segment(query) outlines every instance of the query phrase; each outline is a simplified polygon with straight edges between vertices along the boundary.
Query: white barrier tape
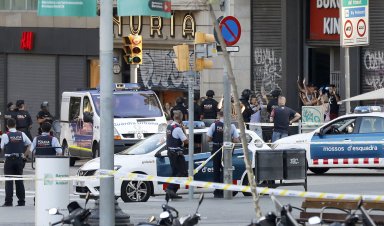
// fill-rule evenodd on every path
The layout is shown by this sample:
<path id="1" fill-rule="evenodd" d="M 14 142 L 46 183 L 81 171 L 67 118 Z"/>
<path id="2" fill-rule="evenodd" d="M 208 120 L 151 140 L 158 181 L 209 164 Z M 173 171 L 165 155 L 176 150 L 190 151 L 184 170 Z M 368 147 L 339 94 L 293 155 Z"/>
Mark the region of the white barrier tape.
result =
<path id="1" fill-rule="evenodd" d="M 126 176 L 118 178 L 122 180 L 155 181 L 165 183 L 171 183 L 188 186 L 226 190 L 242 192 L 251 192 L 250 186 L 216 183 L 212 182 L 196 181 L 187 178 L 171 177 L 159 177 L 150 175 L 138 174 L 134 173 L 130 173 Z M 274 189 L 262 187 L 258 187 L 256 191 L 260 194 L 266 194 L 280 196 L 290 197 L 313 198 L 322 198 L 340 200 L 359 200 L 361 197 L 363 200 L 378 201 L 384 201 L 384 195 L 369 195 L 347 194 L 328 193 L 320 192 L 307 192 L 290 190 L 282 189 Z M 44 178 L 20 177 L 15 178 L 5 177 L 0 177 L 0 181 L 15 180 L 35 180 L 58 181 L 84 181 L 92 179 L 97 179 L 112 176 L 110 175 L 101 175 L 99 176 L 74 176 L 66 177 Z M 109 171 L 109 173 L 112 173 L 114 171 Z"/>
<path id="2" fill-rule="evenodd" d="M 194 169 L 194 175 L 198 173 L 213 157 L 221 150 L 222 150 L 223 147 L 222 147 L 219 149 L 214 153 L 200 165 Z"/>

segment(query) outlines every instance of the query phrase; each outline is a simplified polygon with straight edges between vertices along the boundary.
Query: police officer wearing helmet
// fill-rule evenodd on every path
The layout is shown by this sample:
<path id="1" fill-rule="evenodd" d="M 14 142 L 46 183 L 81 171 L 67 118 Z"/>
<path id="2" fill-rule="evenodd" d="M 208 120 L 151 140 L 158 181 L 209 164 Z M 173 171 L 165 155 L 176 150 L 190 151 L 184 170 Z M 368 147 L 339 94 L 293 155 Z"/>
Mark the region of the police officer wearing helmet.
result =
<path id="1" fill-rule="evenodd" d="M 41 105 L 41 111 L 39 111 L 36 117 L 37 117 L 37 121 L 40 125 L 39 129 L 38 130 L 38 134 L 41 135 L 42 133 L 42 124 L 45 122 L 47 122 L 51 124 L 52 126 L 53 121 L 53 117 L 50 113 L 48 109 L 48 101 L 43 101 Z"/>
<path id="2" fill-rule="evenodd" d="M 218 107 L 218 103 L 217 101 L 213 99 L 213 97 L 215 94 L 213 90 L 208 90 L 206 93 L 207 98 L 201 103 L 201 107 L 202 115 L 200 119 L 216 119 L 217 117 L 217 112 L 219 111 Z"/>
<path id="3" fill-rule="evenodd" d="M 32 124 L 32 120 L 30 115 L 28 111 L 25 110 L 25 107 L 24 100 L 17 100 L 16 105 L 15 115 L 16 123 L 16 129 L 20 131 L 25 133 L 30 140 L 32 139 L 32 137 L 30 131 Z"/>
<path id="4" fill-rule="evenodd" d="M 39 136 L 35 137 L 33 141 L 30 149 L 34 154 L 35 155 L 61 155 L 62 153 L 62 149 L 59 142 L 57 138 L 50 135 L 51 125 L 49 122 L 43 122 L 41 126 L 42 132 L 43 133 Z"/>
<path id="5" fill-rule="evenodd" d="M 24 161 L 24 153 L 27 146 L 31 144 L 31 142 L 24 132 L 18 131 L 16 129 L 16 120 L 12 118 L 7 120 L 7 126 L 10 131 L 2 135 L 1 143 L 0 146 L 2 150 L 4 150 L 5 159 L 4 168 L 4 175 L 23 175 Z M 5 207 L 13 206 L 13 181 L 5 181 L 5 203 L 1 206 Z M 15 181 L 16 189 L 16 195 L 18 199 L 18 203 L 17 206 L 25 206 L 25 190 L 24 185 L 22 180 Z"/>
<path id="6" fill-rule="evenodd" d="M 176 105 L 171 109 L 171 117 L 173 120 L 174 116 L 174 112 L 177 111 L 181 111 L 182 115 L 182 119 L 180 120 L 184 121 L 188 119 L 188 111 L 186 107 L 184 105 L 184 98 L 182 97 L 177 97 L 176 101 Z"/>
<path id="7" fill-rule="evenodd" d="M 181 121 L 182 117 L 182 111 L 175 111 L 174 113 L 173 122 L 167 127 L 166 134 L 166 141 L 170 163 L 172 170 L 172 177 L 188 177 L 186 163 L 183 151 L 184 150 L 183 146 L 188 144 L 188 139 L 186 135 Z M 183 198 L 175 193 L 179 190 L 179 185 L 175 184 L 169 184 L 167 188 L 166 193 L 173 199 Z"/>
<path id="8" fill-rule="evenodd" d="M 212 123 L 207 132 L 208 142 L 213 142 L 213 148 L 211 154 L 216 153 L 213 159 L 213 177 L 214 175 L 213 182 L 223 183 L 223 168 L 221 163 L 222 161 L 222 153 L 223 155 L 222 149 L 224 137 L 224 116 L 223 111 L 218 111 L 219 120 Z M 239 134 L 235 126 L 232 123 L 230 131 L 232 142 L 237 143 L 239 142 Z M 223 190 L 216 189 L 214 192 L 214 198 L 223 198 Z"/>

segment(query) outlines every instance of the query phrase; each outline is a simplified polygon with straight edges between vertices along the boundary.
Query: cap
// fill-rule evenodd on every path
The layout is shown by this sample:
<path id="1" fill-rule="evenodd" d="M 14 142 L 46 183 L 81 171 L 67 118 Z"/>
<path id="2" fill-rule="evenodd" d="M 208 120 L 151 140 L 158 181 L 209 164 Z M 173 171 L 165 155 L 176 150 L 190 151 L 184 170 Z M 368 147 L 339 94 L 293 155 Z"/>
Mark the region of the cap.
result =
<path id="1" fill-rule="evenodd" d="M 213 97 L 215 94 L 213 90 L 209 90 L 206 92 L 206 96 L 209 97 Z"/>
<path id="2" fill-rule="evenodd" d="M 24 104 L 24 100 L 17 100 L 16 102 L 16 106 L 19 107 Z"/>
<path id="3" fill-rule="evenodd" d="M 41 108 L 46 107 L 48 107 L 48 101 L 43 101 L 41 105 Z"/>

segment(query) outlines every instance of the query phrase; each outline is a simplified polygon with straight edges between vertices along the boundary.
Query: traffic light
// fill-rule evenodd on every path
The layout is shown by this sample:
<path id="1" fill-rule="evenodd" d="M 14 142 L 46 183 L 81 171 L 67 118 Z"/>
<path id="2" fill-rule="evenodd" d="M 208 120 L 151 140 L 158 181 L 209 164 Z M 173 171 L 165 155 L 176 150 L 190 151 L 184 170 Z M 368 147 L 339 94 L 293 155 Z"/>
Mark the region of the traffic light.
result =
<path id="1" fill-rule="evenodd" d="M 195 35 L 195 55 L 196 59 L 195 64 L 195 71 L 201 71 L 205 69 L 208 69 L 213 67 L 213 61 L 205 58 L 208 58 L 217 56 L 217 53 L 216 42 L 213 34 L 208 34 L 201 32 L 196 32 Z"/>
<path id="2" fill-rule="evenodd" d="M 189 52 L 189 46 L 185 44 L 181 45 L 173 46 L 174 51 L 176 56 L 176 59 L 173 59 L 175 63 L 177 70 L 181 72 L 189 71 L 190 69 L 189 63 L 190 59 Z"/>
<path id="3" fill-rule="evenodd" d="M 125 53 L 124 58 L 125 62 L 128 64 L 142 64 L 142 36 L 140 35 L 132 35 L 131 33 L 131 35 L 123 37 L 123 49 Z"/>

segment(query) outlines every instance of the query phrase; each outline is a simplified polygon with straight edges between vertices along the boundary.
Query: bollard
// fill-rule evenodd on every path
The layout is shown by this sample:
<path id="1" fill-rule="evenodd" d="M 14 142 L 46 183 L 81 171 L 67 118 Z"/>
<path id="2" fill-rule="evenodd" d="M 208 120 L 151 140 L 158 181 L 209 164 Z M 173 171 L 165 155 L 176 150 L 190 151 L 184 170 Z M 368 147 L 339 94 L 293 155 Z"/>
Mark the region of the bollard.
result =
<path id="1" fill-rule="evenodd" d="M 35 182 L 35 226 L 48 226 L 50 222 L 52 223 L 62 219 L 62 215 L 49 215 L 48 211 L 51 208 L 57 208 L 61 214 L 67 215 L 67 206 L 69 203 L 69 181 L 53 180 L 48 180 L 52 178 L 69 177 L 69 158 L 62 156 L 36 156 L 36 168 L 35 175 L 37 179 Z"/>

